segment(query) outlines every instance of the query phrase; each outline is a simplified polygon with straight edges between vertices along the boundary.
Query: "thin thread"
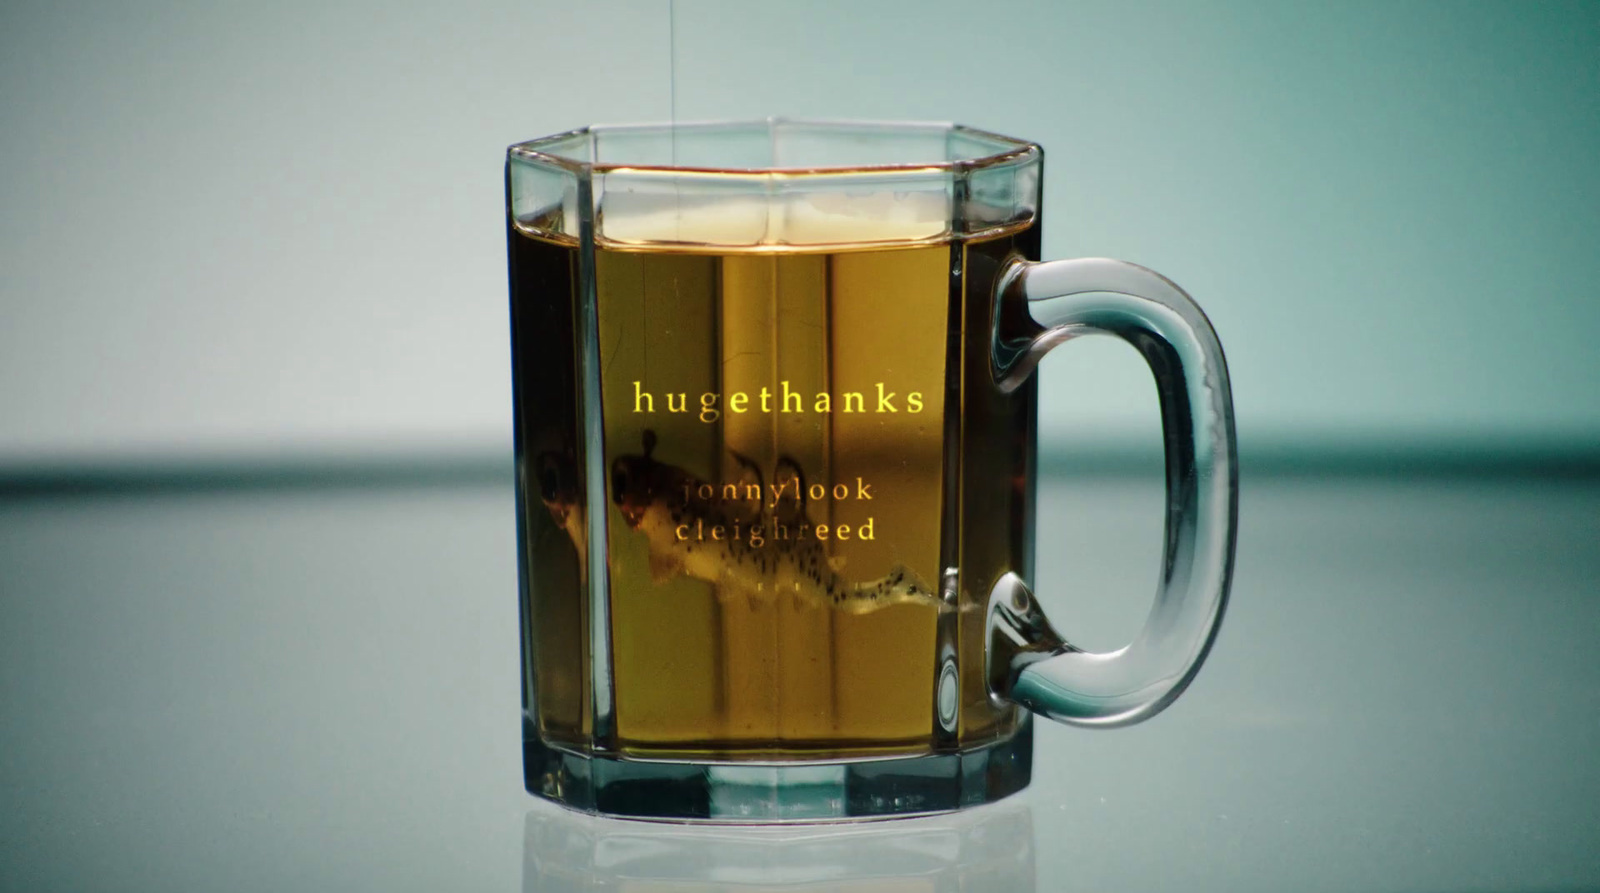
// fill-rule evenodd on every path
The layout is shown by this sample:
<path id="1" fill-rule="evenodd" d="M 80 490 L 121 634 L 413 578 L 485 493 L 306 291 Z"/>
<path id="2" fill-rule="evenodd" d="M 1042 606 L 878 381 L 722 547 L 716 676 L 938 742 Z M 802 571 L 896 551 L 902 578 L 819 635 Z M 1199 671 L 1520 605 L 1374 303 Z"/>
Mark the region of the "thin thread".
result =
<path id="1" fill-rule="evenodd" d="M 669 0 L 669 124 L 671 131 L 673 162 L 676 163 L 676 52 L 675 0 Z"/>
<path id="2" fill-rule="evenodd" d="M 672 166 L 677 167 L 676 94 L 676 27 L 675 0 L 668 0 L 669 6 L 669 148 Z M 681 199 L 681 186 L 674 177 L 674 239 L 681 241 L 682 218 Z"/>

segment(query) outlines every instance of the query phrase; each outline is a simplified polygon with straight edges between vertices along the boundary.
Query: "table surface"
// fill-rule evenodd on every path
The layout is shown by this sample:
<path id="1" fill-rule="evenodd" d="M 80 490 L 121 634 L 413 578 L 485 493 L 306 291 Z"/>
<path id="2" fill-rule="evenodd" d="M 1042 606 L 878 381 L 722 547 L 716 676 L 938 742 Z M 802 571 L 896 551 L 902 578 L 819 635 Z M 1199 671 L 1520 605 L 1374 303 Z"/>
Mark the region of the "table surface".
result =
<path id="1" fill-rule="evenodd" d="M 713 829 L 581 818 L 535 800 L 521 790 L 515 549 L 512 498 L 506 480 L 10 494 L 0 504 L 0 890 L 158 890 L 1194 890 L 1407 891 L 1600 889 L 1600 481 L 1245 477 L 1234 599 L 1209 662 L 1185 696 L 1154 721 L 1124 730 L 1088 731 L 1038 723 L 1034 785 L 1021 796 L 957 816 L 799 829 Z M 1039 597 L 1062 631 L 1090 648 L 1120 645 L 1140 623 L 1153 590 L 1160 539 L 1160 482 L 1127 477 L 1041 480 Z"/>

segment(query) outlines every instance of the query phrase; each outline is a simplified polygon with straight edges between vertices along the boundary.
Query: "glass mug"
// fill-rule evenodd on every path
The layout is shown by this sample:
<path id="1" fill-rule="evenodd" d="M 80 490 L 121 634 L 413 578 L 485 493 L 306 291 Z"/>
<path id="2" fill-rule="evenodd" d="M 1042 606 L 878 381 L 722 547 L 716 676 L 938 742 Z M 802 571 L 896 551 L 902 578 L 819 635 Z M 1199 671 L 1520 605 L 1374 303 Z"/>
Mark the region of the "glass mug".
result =
<path id="1" fill-rule="evenodd" d="M 768 822 L 932 813 L 995 800 L 1024 788 L 1031 774 L 1031 712 L 1076 725 L 1117 726 L 1149 718 L 1177 697 L 1199 669 L 1222 617 L 1233 564 L 1237 477 L 1230 387 L 1221 346 L 1202 312 L 1177 285 L 1142 267 L 1105 259 L 1040 262 L 1040 146 L 955 125 L 774 121 L 586 128 L 509 147 L 507 189 L 522 626 L 525 783 L 530 792 L 579 810 L 628 817 Z M 1120 336 L 1145 356 L 1157 383 L 1164 429 L 1168 501 L 1164 560 L 1154 606 L 1136 640 L 1112 654 L 1082 652 L 1055 632 L 1031 597 L 1038 359 L 1056 344 L 1093 332 Z"/>

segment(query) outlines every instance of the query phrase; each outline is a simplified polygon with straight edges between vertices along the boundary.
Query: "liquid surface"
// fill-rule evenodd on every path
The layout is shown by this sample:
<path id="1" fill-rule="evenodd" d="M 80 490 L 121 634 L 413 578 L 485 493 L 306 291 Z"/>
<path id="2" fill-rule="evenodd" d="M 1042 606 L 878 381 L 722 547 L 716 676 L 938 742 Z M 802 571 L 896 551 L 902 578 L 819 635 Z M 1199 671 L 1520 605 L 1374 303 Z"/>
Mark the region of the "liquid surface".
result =
<path id="1" fill-rule="evenodd" d="M 951 214 L 943 188 L 934 191 L 874 192 L 869 194 L 805 193 L 790 196 L 704 197 L 614 192 L 606 195 L 599 225 L 601 244 L 616 247 L 670 245 L 674 251 L 726 252 L 741 247 L 753 250 L 783 250 L 790 246 L 807 246 L 813 254 L 822 246 L 850 246 L 842 254 L 856 254 L 864 244 L 883 245 L 941 241 L 947 255 Z"/>

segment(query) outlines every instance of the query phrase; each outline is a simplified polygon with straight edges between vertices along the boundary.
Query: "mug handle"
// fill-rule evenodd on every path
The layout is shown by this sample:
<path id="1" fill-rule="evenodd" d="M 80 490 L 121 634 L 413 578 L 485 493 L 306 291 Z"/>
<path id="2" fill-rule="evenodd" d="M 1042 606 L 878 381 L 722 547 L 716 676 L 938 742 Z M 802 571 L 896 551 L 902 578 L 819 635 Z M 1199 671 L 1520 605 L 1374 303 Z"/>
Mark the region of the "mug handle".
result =
<path id="1" fill-rule="evenodd" d="M 1147 268 L 1104 258 L 1035 262 L 1015 258 L 1003 270 L 997 286 L 992 359 L 994 380 L 1002 392 L 1016 389 L 1051 348 L 1081 335 L 1112 334 L 1131 344 L 1147 361 L 1157 384 L 1164 432 L 1167 498 L 1164 558 L 1154 605 L 1140 633 L 1129 645 L 1109 653 L 1089 653 L 1071 645 L 1051 628 L 1023 580 L 1007 572 L 995 585 L 988 598 L 986 671 L 991 695 L 1068 724 L 1111 728 L 1149 719 L 1177 698 L 1196 674 L 1216 635 L 1228 595 L 1234 560 L 1237 520 L 1237 462 L 1231 392 L 1222 346 L 1204 313 L 1179 286 Z"/>

